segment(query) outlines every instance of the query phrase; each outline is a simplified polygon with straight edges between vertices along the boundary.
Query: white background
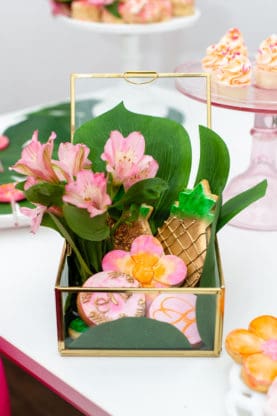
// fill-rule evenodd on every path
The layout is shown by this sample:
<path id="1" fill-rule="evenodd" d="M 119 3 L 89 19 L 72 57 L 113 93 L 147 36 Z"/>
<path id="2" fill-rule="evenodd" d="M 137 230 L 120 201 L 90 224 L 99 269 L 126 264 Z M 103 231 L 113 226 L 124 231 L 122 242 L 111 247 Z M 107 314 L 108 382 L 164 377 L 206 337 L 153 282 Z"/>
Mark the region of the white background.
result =
<path id="1" fill-rule="evenodd" d="M 69 73 L 74 72 L 121 72 L 124 55 L 121 37 L 84 31 L 64 24 L 51 17 L 48 0 L 18 0 L 8 1 L 0 0 L 1 5 L 0 12 L 0 113 L 6 112 L 24 107 L 67 99 L 69 89 Z M 193 26 L 174 33 L 142 36 L 140 41 L 143 58 L 143 69 L 162 71 L 171 71 L 179 64 L 191 58 L 200 58 L 208 45 L 217 41 L 230 28 L 236 26 L 242 31 L 250 51 L 255 52 L 261 40 L 277 30 L 276 18 L 277 12 L 277 0 L 196 0 L 202 16 Z"/>

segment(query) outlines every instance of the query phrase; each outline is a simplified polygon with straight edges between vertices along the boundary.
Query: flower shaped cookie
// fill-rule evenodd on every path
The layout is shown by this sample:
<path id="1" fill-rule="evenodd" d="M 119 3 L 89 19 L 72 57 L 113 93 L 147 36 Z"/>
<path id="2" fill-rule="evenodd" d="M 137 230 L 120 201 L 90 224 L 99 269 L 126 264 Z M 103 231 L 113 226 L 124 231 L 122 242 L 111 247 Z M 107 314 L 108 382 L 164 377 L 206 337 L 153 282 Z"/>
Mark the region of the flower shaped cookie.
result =
<path id="1" fill-rule="evenodd" d="M 119 250 L 115 250 L 111 251 L 105 255 L 102 262 L 103 271 L 114 271 L 124 273 L 131 276 L 141 283 L 142 287 L 167 287 L 180 285 L 184 280 L 186 276 L 187 268 L 184 262 L 178 257 L 174 255 L 165 255 L 162 246 L 158 240 L 152 236 L 148 235 L 141 235 L 133 241 L 130 252 Z"/>
<path id="2" fill-rule="evenodd" d="M 236 362 L 242 364 L 242 369 L 241 376 L 245 383 L 252 389 L 262 392 L 266 392 L 277 375 L 277 318 L 268 315 L 258 317 L 250 322 L 248 330 L 244 329 L 236 329 L 229 333 L 225 342 L 226 350 Z"/>

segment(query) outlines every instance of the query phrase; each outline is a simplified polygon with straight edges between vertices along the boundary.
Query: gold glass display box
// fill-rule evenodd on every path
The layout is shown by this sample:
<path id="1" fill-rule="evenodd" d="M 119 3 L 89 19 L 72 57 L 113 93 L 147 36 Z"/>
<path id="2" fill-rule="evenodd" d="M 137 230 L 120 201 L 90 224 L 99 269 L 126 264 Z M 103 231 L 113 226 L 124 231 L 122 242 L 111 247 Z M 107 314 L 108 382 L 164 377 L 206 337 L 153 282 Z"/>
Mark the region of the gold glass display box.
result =
<path id="1" fill-rule="evenodd" d="M 70 259 L 72 255 L 71 248 L 65 243 L 60 262 L 55 288 L 58 347 L 60 354 L 64 356 L 219 356 L 222 345 L 222 333 L 224 309 L 224 285 L 219 250 L 216 242 L 214 249 L 214 260 L 211 279 L 211 287 L 140 288 L 104 288 L 69 286 L 69 269 Z M 201 341 L 193 344 L 184 339 L 183 334 L 173 325 L 144 317 L 121 318 L 117 320 L 99 324 L 86 330 L 78 328 L 73 330 L 81 331 L 76 338 L 71 336 L 69 329 L 68 311 L 70 302 L 78 297 L 80 293 L 99 293 L 118 294 L 125 296 L 136 293 L 144 293 L 146 297 L 154 297 L 161 294 L 193 294 L 196 298 L 196 321 L 200 329 Z M 71 79 L 71 140 L 73 141 L 76 124 L 76 81 L 80 79 L 117 79 L 137 86 L 154 83 L 159 79 L 175 79 L 179 77 L 202 78 L 206 85 L 206 95 L 205 118 L 207 127 L 211 127 L 211 101 L 210 78 L 209 74 L 203 73 L 167 73 L 145 72 L 128 72 L 117 74 L 72 74 Z"/>

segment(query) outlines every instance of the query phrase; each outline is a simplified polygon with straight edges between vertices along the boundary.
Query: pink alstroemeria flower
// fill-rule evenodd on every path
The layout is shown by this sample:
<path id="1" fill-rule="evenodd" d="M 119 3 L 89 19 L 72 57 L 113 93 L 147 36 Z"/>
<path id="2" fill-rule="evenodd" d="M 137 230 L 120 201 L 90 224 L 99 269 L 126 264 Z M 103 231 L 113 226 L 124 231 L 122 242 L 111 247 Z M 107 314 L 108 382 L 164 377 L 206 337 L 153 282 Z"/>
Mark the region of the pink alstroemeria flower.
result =
<path id="1" fill-rule="evenodd" d="M 52 182 L 58 182 L 58 179 L 53 169 L 51 159 L 53 151 L 54 143 L 54 139 L 56 138 L 56 134 L 52 132 L 48 140 L 45 144 L 40 143 L 38 139 L 38 129 L 33 134 L 31 141 L 26 145 L 22 151 L 21 158 L 17 161 L 15 165 L 10 168 L 21 174 L 34 177 L 37 180 Z"/>
<path id="2" fill-rule="evenodd" d="M 180 285 L 185 279 L 187 271 L 187 268 L 182 259 L 174 255 L 165 255 L 161 244 L 155 237 L 148 235 L 141 235 L 133 241 L 130 252 L 119 250 L 112 250 L 105 255 L 102 261 L 102 267 L 104 271 L 112 271 L 124 273 L 131 276 L 141 283 L 142 287 L 167 287 Z"/>
<path id="3" fill-rule="evenodd" d="M 73 181 L 79 171 L 86 169 L 91 167 L 91 162 L 87 159 L 90 149 L 86 145 L 80 144 L 75 145 L 69 142 L 59 144 L 58 154 L 59 160 L 57 161 L 52 160 L 54 171 L 55 169 L 56 174 L 60 180 L 64 180 L 68 182 Z"/>
<path id="4" fill-rule="evenodd" d="M 107 206 L 111 204 L 112 201 L 107 193 L 107 181 L 103 173 L 94 173 L 91 171 L 84 170 L 77 173 L 75 181 L 71 182 L 65 186 L 65 193 L 63 197 L 63 201 L 67 202 L 80 208 L 85 208 L 90 213 L 90 217 L 94 217 L 103 213 L 107 210 Z"/>
<path id="5" fill-rule="evenodd" d="M 123 184 L 125 190 L 140 180 L 155 177 L 159 167 L 157 161 L 150 156 L 144 155 L 145 147 L 145 141 L 143 135 L 138 132 L 132 132 L 125 139 L 119 131 L 112 131 L 110 137 L 105 144 L 104 151 L 101 156 L 102 160 L 107 162 L 106 170 L 111 173 L 115 185 Z"/>
<path id="6" fill-rule="evenodd" d="M 32 233 L 36 233 L 41 223 L 43 216 L 46 212 L 50 212 L 56 215 L 61 216 L 62 212 L 60 208 L 56 207 L 52 207 L 48 208 L 45 206 L 40 204 L 36 204 L 35 203 L 36 207 L 32 209 L 33 208 L 22 207 L 20 210 L 21 213 L 31 218 L 31 231 Z"/>

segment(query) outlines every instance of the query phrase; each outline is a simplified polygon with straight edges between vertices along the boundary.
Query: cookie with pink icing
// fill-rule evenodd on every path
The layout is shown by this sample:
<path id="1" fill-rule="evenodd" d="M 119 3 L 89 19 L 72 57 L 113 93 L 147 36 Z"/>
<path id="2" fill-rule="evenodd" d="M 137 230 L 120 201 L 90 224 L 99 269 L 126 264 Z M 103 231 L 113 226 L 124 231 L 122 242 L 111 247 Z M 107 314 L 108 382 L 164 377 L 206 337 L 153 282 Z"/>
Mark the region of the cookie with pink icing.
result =
<path id="1" fill-rule="evenodd" d="M 260 44 L 256 58 L 254 71 L 255 81 L 256 86 L 266 89 L 277 89 L 277 34 L 273 34 L 267 38 Z"/>
<path id="2" fill-rule="evenodd" d="M 6 149 L 9 145 L 10 141 L 8 137 L 4 135 L 0 135 L 0 150 L 2 150 Z"/>
<path id="3" fill-rule="evenodd" d="M 163 294 L 159 295 L 154 299 L 147 312 L 147 317 L 157 320 L 168 323 L 174 326 L 183 333 L 192 345 L 197 344 L 201 342 L 201 338 L 198 331 L 196 320 L 196 303 L 197 297 L 193 294 L 179 293 L 181 294 L 173 293 Z"/>
<path id="4" fill-rule="evenodd" d="M 125 23 L 142 24 L 159 22 L 170 19 L 172 16 L 172 5 L 170 0 L 122 0 L 119 4 L 118 9 L 119 13 L 122 17 Z"/>
<path id="5" fill-rule="evenodd" d="M 137 317 L 144 316 L 145 312 L 145 295 L 141 293 L 101 292 L 80 292 L 77 297 L 77 307 L 80 316 L 87 325 L 97 325 L 106 322 L 115 320 L 124 317 Z M 108 271 L 100 272 L 88 278 L 82 287 L 103 288 L 115 288 L 119 287 L 130 288 L 136 288 L 140 286 L 136 280 L 127 274 Z"/>
<path id="6" fill-rule="evenodd" d="M 6 183 L 8 184 L 4 184 L 0 185 L 0 202 L 5 203 L 17 202 L 26 199 L 24 192 L 15 188 L 16 184 L 14 183 Z"/>

